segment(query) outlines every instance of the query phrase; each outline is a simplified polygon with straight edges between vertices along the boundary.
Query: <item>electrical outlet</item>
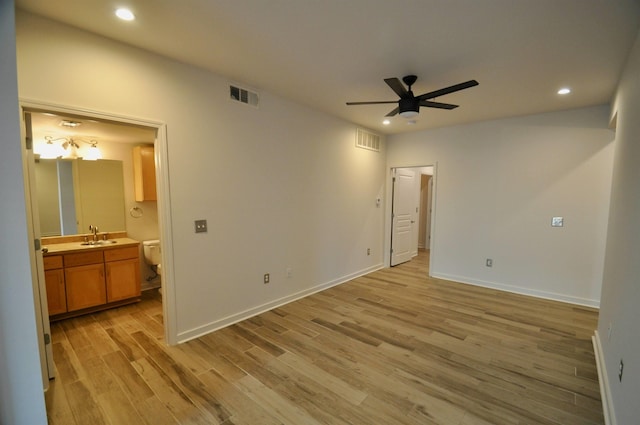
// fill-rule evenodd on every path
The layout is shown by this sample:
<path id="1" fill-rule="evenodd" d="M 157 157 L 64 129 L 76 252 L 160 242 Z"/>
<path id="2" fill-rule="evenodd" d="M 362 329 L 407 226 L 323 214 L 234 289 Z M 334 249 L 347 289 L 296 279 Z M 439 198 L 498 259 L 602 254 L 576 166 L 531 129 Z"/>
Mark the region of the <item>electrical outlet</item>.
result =
<path id="1" fill-rule="evenodd" d="M 367 255 L 368 257 L 371 253 L 371 249 L 369 248 L 367 248 Z"/>
<path id="2" fill-rule="evenodd" d="M 292 269 L 291 267 L 287 267 L 286 272 L 286 274 L 287 278 L 291 278 L 292 276 Z"/>
<path id="3" fill-rule="evenodd" d="M 486 261 L 486 267 L 492 267 L 493 263 L 493 260 L 489 258 L 487 258 Z"/>
<path id="4" fill-rule="evenodd" d="M 206 233 L 207 231 L 207 221 L 205 220 L 195 220 L 194 225 L 195 223 L 195 233 Z"/>
<path id="5" fill-rule="evenodd" d="M 271 274 L 268 273 L 264 274 L 263 279 L 264 284 L 268 284 L 270 281 L 270 275 Z"/>
<path id="6" fill-rule="evenodd" d="M 623 359 L 620 359 L 619 367 L 619 371 L 618 375 L 620 383 L 622 381 L 623 373 L 624 366 Z"/>

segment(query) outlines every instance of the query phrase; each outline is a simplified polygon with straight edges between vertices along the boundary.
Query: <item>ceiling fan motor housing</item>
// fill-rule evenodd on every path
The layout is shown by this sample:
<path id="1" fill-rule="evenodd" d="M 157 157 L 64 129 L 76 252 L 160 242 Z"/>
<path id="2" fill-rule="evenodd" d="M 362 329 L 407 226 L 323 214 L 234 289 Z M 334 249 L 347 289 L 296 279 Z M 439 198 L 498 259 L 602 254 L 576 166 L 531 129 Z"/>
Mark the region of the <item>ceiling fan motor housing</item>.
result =
<path id="1" fill-rule="evenodd" d="M 413 97 L 407 97 L 399 99 L 399 113 L 401 114 L 405 112 L 409 112 L 411 111 L 417 113 L 419 112 L 419 100 L 412 96 Z"/>

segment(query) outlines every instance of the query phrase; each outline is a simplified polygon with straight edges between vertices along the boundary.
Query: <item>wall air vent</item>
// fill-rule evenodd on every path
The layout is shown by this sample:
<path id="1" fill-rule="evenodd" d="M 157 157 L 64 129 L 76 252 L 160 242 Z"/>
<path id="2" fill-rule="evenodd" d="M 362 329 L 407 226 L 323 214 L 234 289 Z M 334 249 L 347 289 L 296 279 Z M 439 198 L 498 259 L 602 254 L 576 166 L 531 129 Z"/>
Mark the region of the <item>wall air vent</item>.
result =
<path id="1" fill-rule="evenodd" d="M 374 151 L 379 152 L 380 148 L 380 136 L 376 134 L 367 131 L 363 129 L 358 128 L 356 131 L 356 147 Z"/>
<path id="2" fill-rule="evenodd" d="M 255 92 L 234 85 L 230 85 L 230 99 L 235 101 L 256 107 L 258 107 L 259 98 L 259 94 Z"/>

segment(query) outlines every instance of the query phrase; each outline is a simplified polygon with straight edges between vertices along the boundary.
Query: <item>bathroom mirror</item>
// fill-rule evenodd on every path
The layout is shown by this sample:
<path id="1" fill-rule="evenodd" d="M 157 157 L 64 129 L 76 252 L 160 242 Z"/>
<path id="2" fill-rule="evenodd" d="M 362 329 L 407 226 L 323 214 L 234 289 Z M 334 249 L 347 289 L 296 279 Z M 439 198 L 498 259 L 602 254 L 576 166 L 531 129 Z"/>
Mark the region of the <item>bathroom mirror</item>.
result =
<path id="1" fill-rule="evenodd" d="M 38 159 L 35 165 L 35 174 L 38 206 L 41 232 L 41 236 L 57 236 L 89 233 L 88 228 L 90 224 L 98 227 L 100 232 L 126 231 L 125 216 L 124 185 L 123 166 L 122 161 L 112 160 L 104 160 L 92 161 L 77 159 Z"/>

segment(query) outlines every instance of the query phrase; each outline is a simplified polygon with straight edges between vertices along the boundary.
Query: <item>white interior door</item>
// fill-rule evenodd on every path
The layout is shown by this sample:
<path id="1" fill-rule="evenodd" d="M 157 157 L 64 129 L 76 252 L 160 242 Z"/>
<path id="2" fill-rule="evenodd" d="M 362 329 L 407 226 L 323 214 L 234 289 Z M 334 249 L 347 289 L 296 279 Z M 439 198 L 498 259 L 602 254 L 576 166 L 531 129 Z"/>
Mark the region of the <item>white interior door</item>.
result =
<path id="1" fill-rule="evenodd" d="M 412 256 L 413 228 L 415 223 L 414 216 L 414 179 L 415 175 L 414 171 L 407 169 L 394 169 L 393 187 L 392 222 L 391 251 L 391 267 L 410 260 Z"/>
<path id="2" fill-rule="evenodd" d="M 35 301 L 36 320 L 38 327 L 40 356 L 44 389 L 48 389 L 48 380 L 55 378 L 55 370 L 50 333 L 50 329 L 43 260 L 43 255 L 40 245 L 41 236 L 35 180 L 35 159 L 33 151 L 32 140 L 31 115 L 26 111 L 23 116 L 22 129 L 22 135 L 25 141 L 24 167 L 25 173 L 25 193 L 27 200 L 26 204 L 29 227 L 29 233 L 34 243 L 34 249 L 31 254 L 32 271 Z"/>

